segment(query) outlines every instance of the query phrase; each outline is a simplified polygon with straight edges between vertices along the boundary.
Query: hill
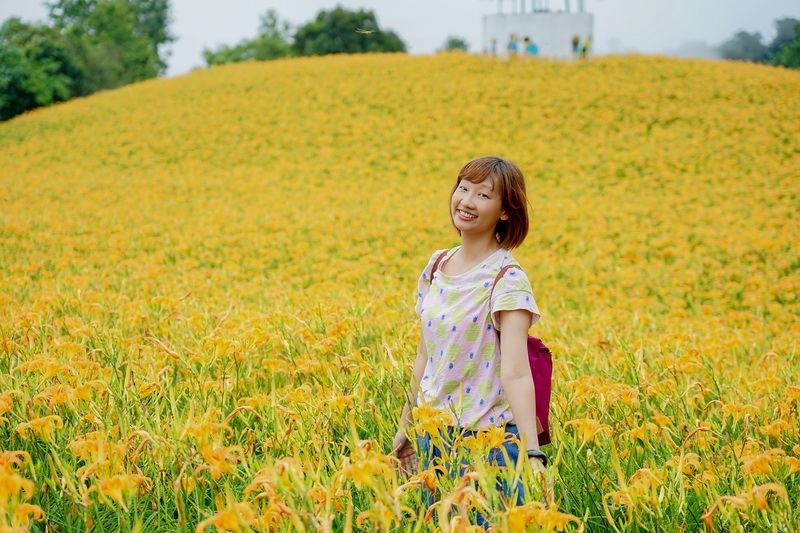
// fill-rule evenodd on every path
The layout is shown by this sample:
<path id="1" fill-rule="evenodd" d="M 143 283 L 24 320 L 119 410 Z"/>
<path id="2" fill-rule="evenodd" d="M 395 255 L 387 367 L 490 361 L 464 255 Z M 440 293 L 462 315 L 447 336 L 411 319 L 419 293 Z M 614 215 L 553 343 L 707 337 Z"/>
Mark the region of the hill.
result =
<path id="1" fill-rule="evenodd" d="M 463 53 L 424 57 L 400 55 L 334 56 L 231 65 L 141 83 L 33 112 L 0 125 L 0 390 L 0 451 L 20 454 L 18 463 L 0 463 L 0 476 L 16 475 L 35 484 L 0 509 L 18 509 L 24 500 L 41 507 L 46 522 L 65 528 L 187 530 L 231 516 L 258 529 L 268 524 L 367 528 L 371 522 L 381 531 L 423 521 L 419 496 L 394 473 L 387 457 L 417 341 L 412 304 L 418 275 L 433 251 L 458 243 L 448 218 L 447 199 L 461 164 L 478 155 L 497 154 L 515 161 L 526 174 L 533 216 L 532 232 L 516 256 L 527 270 L 544 315 L 536 330 L 556 351 L 554 467 L 558 508 L 590 529 L 685 524 L 696 531 L 705 519 L 722 529 L 796 526 L 800 453 L 796 367 L 800 282 L 798 203 L 800 184 L 800 72 L 751 64 L 652 57 L 607 57 L 581 63 L 497 62 Z M 548 517 L 533 504 L 524 512 L 506 511 L 494 500 L 491 509 L 502 531 L 523 520 L 544 522 Z"/>

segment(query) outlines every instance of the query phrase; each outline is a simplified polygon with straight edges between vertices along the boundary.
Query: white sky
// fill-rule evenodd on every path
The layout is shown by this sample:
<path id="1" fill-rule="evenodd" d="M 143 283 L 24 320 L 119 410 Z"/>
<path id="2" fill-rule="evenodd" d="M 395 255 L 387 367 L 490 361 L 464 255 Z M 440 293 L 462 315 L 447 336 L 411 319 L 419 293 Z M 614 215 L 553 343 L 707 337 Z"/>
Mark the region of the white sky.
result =
<path id="1" fill-rule="evenodd" d="M 470 43 L 472 51 L 478 51 L 482 41 L 481 18 L 484 14 L 497 13 L 498 0 L 175 0 L 171 0 L 173 21 L 171 29 L 177 40 L 171 47 L 172 53 L 168 61 L 170 75 L 182 74 L 203 65 L 201 50 L 223 44 L 233 44 L 242 39 L 255 37 L 261 14 L 272 8 L 294 25 L 300 25 L 314 18 L 320 9 L 330 9 L 338 5 L 352 9 L 369 9 L 375 11 L 380 27 L 396 31 L 407 44 L 411 54 L 432 53 L 443 44 L 448 34 L 463 37 Z M 643 53 L 671 53 L 687 42 L 702 41 L 712 45 L 719 44 L 740 30 L 761 32 L 767 42 L 774 36 L 774 20 L 788 16 L 800 19 L 800 0 L 586 0 L 589 11 L 595 14 L 594 44 L 596 53 L 635 51 Z M 0 0 L 0 21 L 16 15 L 28 22 L 44 21 L 47 13 L 43 0 Z M 563 9 L 565 0 L 544 0 L 553 11 Z M 510 11 L 512 3 L 519 4 L 521 0 L 503 0 L 504 12 Z M 526 2 L 529 11 L 533 0 Z M 573 11 L 578 0 L 572 0 Z"/>

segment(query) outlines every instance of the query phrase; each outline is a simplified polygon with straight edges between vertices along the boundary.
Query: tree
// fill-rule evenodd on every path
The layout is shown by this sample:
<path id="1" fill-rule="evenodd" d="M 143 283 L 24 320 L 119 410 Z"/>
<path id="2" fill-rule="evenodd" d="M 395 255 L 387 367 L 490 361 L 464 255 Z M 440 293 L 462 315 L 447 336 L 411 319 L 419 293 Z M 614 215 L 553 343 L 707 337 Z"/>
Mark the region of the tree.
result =
<path id="1" fill-rule="evenodd" d="M 338 7 L 330 11 L 321 10 L 315 19 L 299 28 L 294 36 L 294 48 L 298 55 L 308 56 L 342 53 L 406 52 L 406 45 L 396 33 L 390 30 L 385 31 L 380 29 L 373 11 L 351 11 Z"/>
<path id="2" fill-rule="evenodd" d="M 725 59 L 742 60 L 756 62 L 763 62 L 767 55 L 767 47 L 761 42 L 762 38 L 760 33 L 749 34 L 748 32 L 740 31 L 729 40 L 722 44 L 719 48 L 720 55 Z"/>
<path id="3" fill-rule="evenodd" d="M 83 72 L 71 53 L 68 45 L 63 37 L 55 30 L 43 25 L 32 25 L 24 23 L 15 17 L 6 21 L 0 28 L 0 120 L 5 120 L 29 110 L 61 101 L 67 100 L 74 95 L 77 83 L 83 76 Z"/>
<path id="4" fill-rule="evenodd" d="M 730 39 L 718 47 L 718 51 L 723 58 L 730 59 L 766 63 L 800 69 L 800 22 L 796 19 L 787 17 L 782 19 L 775 21 L 776 35 L 768 46 L 763 44 L 761 35 L 757 33 L 751 34 L 743 31 L 739 32 Z"/>
<path id="5" fill-rule="evenodd" d="M 771 59 L 784 47 L 794 42 L 796 38 L 797 34 L 796 28 L 800 20 L 788 17 L 775 21 L 776 35 L 768 47 L 767 52 L 767 57 Z"/>
<path id="6" fill-rule="evenodd" d="M 169 0 L 55 0 L 47 4 L 51 26 L 26 24 L 17 19 L 7 20 L 0 29 L 0 120 L 4 120 L 30 109 L 75 97 L 88 95 L 98 90 L 118 87 L 129 83 L 154 77 L 166 71 L 166 51 L 164 47 L 175 39 L 169 32 Z"/>
<path id="7" fill-rule="evenodd" d="M 286 21 L 281 21 L 276 11 L 271 8 L 262 16 L 258 34 L 255 39 L 241 41 L 233 47 L 223 45 L 215 50 L 203 49 L 203 56 L 208 66 L 251 60 L 265 61 L 293 55 L 294 51 L 289 40 L 291 25 Z"/>
<path id="8" fill-rule="evenodd" d="M 464 39 L 460 37 L 454 36 L 448 36 L 444 44 L 441 49 L 441 51 L 448 51 L 461 50 L 465 52 L 469 50 L 469 46 L 468 42 Z"/>
<path id="9" fill-rule="evenodd" d="M 773 57 L 770 63 L 776 66 L 782 66 L 796 69 L 800 69 L 800 21 L 796 21 L 793 41 L 781 47 Z"/>
<path id="10" fill-rule="evenodd" d="M 113 88 L 160 75 L 167 71 L 164 46 L 175 40 L 168 30 L 169 21 L 169 0 L 57 0 L 47 4 L 50 18 L 55 28 L 70 41 L 73 52 L 83 65 L 86 75 L 79 89 L 79 94 L 86 95 L 101 89 Z"/>

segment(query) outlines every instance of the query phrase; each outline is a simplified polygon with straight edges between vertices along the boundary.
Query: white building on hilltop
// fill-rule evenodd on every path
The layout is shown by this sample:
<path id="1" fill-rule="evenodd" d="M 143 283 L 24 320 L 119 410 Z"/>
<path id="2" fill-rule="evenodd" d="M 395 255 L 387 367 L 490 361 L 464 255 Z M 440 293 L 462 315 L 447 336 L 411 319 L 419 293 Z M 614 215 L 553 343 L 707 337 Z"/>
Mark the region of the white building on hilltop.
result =
<path id="1" fill-rule="evenodd" d="M 498 13 L 483 16 L 483 49 L 486 54 L 504 58 L 515 55 L 522 56 L 538 56 L 562 59 L 568 59 L 591 54 L 591 38 L 594 28 L 594 16 L 586 11 L 585 0 L 577 0 L 574 4 L 569 0 L 563 0 L 563 9 L 551 10 L 549 0 L 529 0 L 530 10 L 526 11 L 526 0 L 511 0 L 511 10 L 507 13 L 503 12 L 503 0 L 498 0 Z M 571 11 L 574 5 L 577 11 Z"/>

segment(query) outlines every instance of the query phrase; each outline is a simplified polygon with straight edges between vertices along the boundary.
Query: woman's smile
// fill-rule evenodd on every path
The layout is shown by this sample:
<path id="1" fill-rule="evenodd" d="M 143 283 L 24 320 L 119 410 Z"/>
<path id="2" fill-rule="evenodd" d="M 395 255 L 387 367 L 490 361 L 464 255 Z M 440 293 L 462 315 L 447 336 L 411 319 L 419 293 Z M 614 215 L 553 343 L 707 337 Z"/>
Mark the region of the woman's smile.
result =
<path id="1" fill-rule="evenodd" d="M 472 214 L 466 211 L 459 209 L 457 211 L 458 216 L 463 220 L 468 221 L 477 218 L 477 215 Z"/>

